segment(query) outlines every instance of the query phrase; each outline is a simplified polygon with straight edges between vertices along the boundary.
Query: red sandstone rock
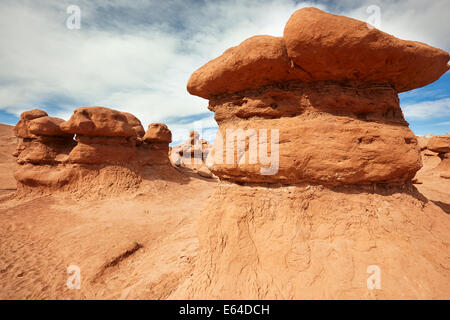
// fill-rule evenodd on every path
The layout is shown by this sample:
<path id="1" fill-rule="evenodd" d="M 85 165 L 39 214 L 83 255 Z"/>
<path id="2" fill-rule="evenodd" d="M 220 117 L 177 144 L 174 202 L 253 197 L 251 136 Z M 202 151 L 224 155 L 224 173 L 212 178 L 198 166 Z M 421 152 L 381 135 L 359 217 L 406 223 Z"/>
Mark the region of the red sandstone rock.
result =
<path id="1" fill-rule="evenodd" d="M 39 109 L 33 109 L 23 112 L 20 116 L 20 118 L 26 120 L 31 120 L 42 117 L 47 116 L 49 115 L 44 111 Z"/>
<path id="2" fill-rule="evenodd" d="M 35 135 L 52 136 L 62 136 L 71 137 L 74 135 L 65 133 L 61 130 L 60 125 L 65 122 L 63 119 L 46 116 L 31 120 L 28 125 L 28 129 L 30 133 Z"/>
<path id="3" fill-rule="evenodd" d="M 137 137 L 141 138 L 144 136 L 145 132 L 145 131 L 139 119 L 138 119 L 133 115 L 130 113 L 126 112 L 122 112 L 126 117 L 127 118 L 127 122 L 131 125 L 135 132 Z"/>
<path id="4" fill-rule="evenodd" d="M 438 153 L 450 153 L 450 135 L 442 135 L 438 136 L 435 136 L 429 139 L 427 146 L 427 149 Z"/>
<path id="5" fill-rule="evenodd" d="M 36 109 L 22 113 L 21 118 L 15 127 L 14 134 L 20 138 L 16 151 L 13 155 L 17 157 L 17 162 L 20 164 L 30 163 L 35 164 L 50 164 L 64 162 L 67 158 L 68 154 L 75 144 L 72 138 L 73 135 L 65 133 L 61 130 L 59 126 L 64 120 L 47 116 L 47 113 L 41 110 Z"/>
<path id="6" fill-rule="evenodd" d="M 136 152 L 136 148 L 126 144 L 87 144 L 79 142 L 78 143 L 69 154 L 68 161 L 72 163 L 89 164 L 113 164 L 130 163 L 135 158 Z"/>
<path id="7" fill-rule="evenodd" d="M 401 40 L 376 29 L 369 29 L 365 22 L 341 16 L 332 15 L 315 8 L 304 8 L 295 12 L 286 24 L 283 38 L 267 36 L 254 36 L 227 50 L 220 56 L 201 67 L 192 74 L 186 87 L 191 94 L 209 99 L 219 95 L 234 93 L 275 83 L 280 83 L 292 80 L 307 82 L 324 81 L 345 82 L 352 81 L 365 84 L 377 84 L 393 86 L 398 93 L 424 86 L 435 81 L 449 69 L 448 62 L 450 57 L 448 53 L 419 42 Z"/>
<path id="8" fill-rule="evenodd" d="M 129 137 L 136 136 L 136 129 L 135 131 L 136 122 L 129 123 L 127 117 L 124 113 L 104 107 L 83 107 L 75 110 L 71 118 L 66 122 L 61 124 L 60 126 L 63 131 L 72 134 L 94 136 L 117 137 Z"/>
<path id="9" fill-rule="evenodd" d="M 216 137 L 210 160 L 207 164 L 213 173 L 223 179 L 246 182 L 266 182 L 290 184 L 300 182 L 311 182 L 331 185 L 346 184 L 360 184 L 376 182 L 401 182 L 411 179 L 422 165 L 416 138 L 408 128 L 399 105 L 399 101 L 394 89 L 387 87 L 362 87 L 342 86 L 334 84 L 316 83 L 282 87 L 272 86 L 257 90 L 250 90 L 239 95 L 225 96 L 219 100 L 211 100 L 209 108 L 214 111 L 221 135 Z M 273 174 L 262 174 L 270 165 L 261 163 L 261 155 L 256 151 L 252 151 L 257 161 L 250 164 L 250 135 L 259 140 L 254 150 L 261 150 L 261 135 L 269 140 L 267 148 L 271 149 L 270 136 L 272 131 L 278 131 L 279 137 L 278 149 L 279 157 L 274 156 L 273 161 L 278 160 Z M 241 130 L 243 138 L 248 135 L 243 154 L 237 152 L 238 145 L 226 146 L 227 130 L 236 134 Z M 222 136 L 224 151 L 220 160 L 216 159 L 219 140 Z M 227 154 L 232 154 L 233 163 L 227 163 Z M 268 130 L 264 135 L 261 129 Z"/>
<path id="10" fill-rule="evenodd" d="M 417 136 L 418 145 L 421 151 L 427 149 L 427 145 L 429 140 L 430 139 L 423 136 Z"/>
<path id="11" fill-rule="evenodd" d="M 34 138 L 35 136 L 29 132 L 28 128 L 30 120 L 36 119 L 42 117 L 48 116 L 46 112 L 42 110 L 37 109 L 33 109 L 33 110 L 26 111 L 21 114 L 20 119 L 14 128 L 14 133 L 17 137 L 22 138 Z"/>
<path id="12" fill-rule="evenodd" d="M 195 131 L 191 131 L 189 134 L 189 139 L 183 143 L 179 145 L 172 148 L 170 152 L 170 160 L 172 164 L 177 167 L 182 167 L 187 168 L 195 172 L 202 177 L 211 178 L 213 177 L 213 175 L 206 165 L 205 161 L 212 147 L 207 141 L 199 138 L 200 137 L 199 133 Z"/>
<path id="13" fill-rule="evenodd" d="M 375 29 L 369 28 L 366 23 L 349 18 L 332 15 L 313 8 L 306 8 L 295 12 L 287 23 L 283 38 L 256 36 L 242 42 L 239 46 L 231 48 L 193 73 L 188 84 L 188 92 L 210 99 L 209 109 L 215 112 L 215 118 L 219 125 L 219 131 L 225 138 L 228 130 L 234 131 L 243 130 L 250 134 L 240 151 L 235 150 L 235 146 L 225 146 L 225 153 L 219 161 L 207 161 L 213 173 L 224 179 L 248 182 L 294 183 L 302 181 L 332 185 L 346 184 L 385 183 L 400 183 L 410 180 L 422 165 L 417 140 L 409 129 L 399 105 L 397 93 L 423 86 L 436 80 L 448 70 L 449 53 L 421 43 L 401 40 Z M 256 137 L 252 130 L 279 131 L 279 142 L 273 146 L 279 148 L 279 161 L 274 174 L 261 173 L 266 169 L 256 154 L 251 155 L 250 141 Z M 218 136 L 210 160 L 218 156 Z M 258 142 L 256 150 L 260 150 L 266 144 Z M 234 162 L 229 163 L 226 156 L 229 152 Z"/>
<path id="14" fill-rule="evenodd" d="M 389 84 L 395 87 L 398 92 L 407 91 L 427 85 L 435 81 L 449 69 L 448 61 L 450 57 L 448 53 L 419 42 L 401 40 L 374 28 L 369 29 L 367 23 L 346 17 L 330 14 L 315 8 L 304 8 L 295 12 L 290 18 L 285 27 L 284 36 L 288 55 L 292 60 L 296 68 L 310 75 L 310 80 L 354 81 L 368 83 Z"/>
<path id="15" fill-rule="evenodd" d="M 298 69 L 292 68 L 287 54 L 283 39 L 278 37 L 266 36 L 254 36 L 244 41 L 240 44 L 227 50 L 219 57 L 209 62 L 193 73 L 188 82 L 187 88 L 190 93 L 205 98 L 209 98 L 216 95 L 235 92 L 258 87 L 276 82 L 281 82 L 291 79 L 306 78 L 307 74 Z"/>
<path id="16" fill-rule="evenodd" d="M 433 171 L 438 173 L 442 178 L 449 179 L 450 177 L 450 134 L 445 135 L 434 136 L 428 140 L 427 149 L 433 152 L 437 152 L 440 159 L 441 160 L 437 167 L 435 167 Z"/>
<path id="17" fill-rule="evenodd" d="M 143 138 L 144 143 L 167 143 L 167 144 L 172 142 L 172 136 L 171 132 L 165 124 L 157 123 L 153 123 L 148 126 L 148 129 Z"/>
<path id="18" fill-rule="evenodd" d="M 65 122 L 61 119 L 49 117 L 44 111 L 34 110 L 24 113 L 16 128 L 16 134 L 23 137 L 19 142 L 15 155 L 19 164 L 54 165 L 65 163 L 91 165 L 142 165 L 169 164 L 168 151 L 168 144 L 171 140 L 171 133 L 164 124 L 155 124 L 150 126 L 149 134 L 145 142 L 150 144 L 143 146 L 141 138 L 145 134 L 140 121 L 133 115 L 102 107 L 83 107 L 75 110 L 69 121 Z M 72 137 L 76 133 L 76 142 Z"/>
<path id="19" fill-rule="evenodd" d="M 28 163 L 37 164 L 52 164 L 61 163 L 66 161 L 70 152 L 75 145 L 75 141 L 71 138 L 61 137 L 40 136 L 35 139 L 25 139 L 20 143 L 16 152 L 17 156 L 17 163 L 22 164 Z"/>

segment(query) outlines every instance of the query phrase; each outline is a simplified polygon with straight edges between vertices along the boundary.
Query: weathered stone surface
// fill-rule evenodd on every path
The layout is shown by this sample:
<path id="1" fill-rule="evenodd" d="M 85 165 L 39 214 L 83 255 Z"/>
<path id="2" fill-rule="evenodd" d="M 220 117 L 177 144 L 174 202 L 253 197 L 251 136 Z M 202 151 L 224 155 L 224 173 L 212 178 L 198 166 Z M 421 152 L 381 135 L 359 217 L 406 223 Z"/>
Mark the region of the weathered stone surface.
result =
<path id="1" fill-rule="evenodd" d="M 171 132 L 165 124 L 159 123 L 153 123 L 148 126 L 148 129 L 143 138 L 144 143 L 167 143 L 167 144 L 172 142 L 172 136 Z"/>
<path id="2" fill-rule="evenodd" d="M 427 149 L 438 153 L 450 153 L 450 135 L 442 135 L 438 136 L 435 136 L 429 139 L 427 146 Z"/>
<path id="3" fill-rule="evenodd" d="M 150 144 L 144 144 L 140 145 L 137 149 L 137 160 L 139 164 L 143 165 L 168 164 L 170 163 L 169 158 L 169 148 L 167 143 L 154 143 Z"/>
<path id="4" fill-rule="evenodd" d="M 20 116 L 20 119 L 14 128 L 14 133 L 17 137 L 22 138 L 31 138 L 35 137 L 34 135 L 29 132 L 29 122 L 34 119 L 36 119 L 42 117 L 48 116 L 48 115 L 45 111 L 38 109 L 34 109 L 32 110 L 27 111 L 23 112 Z"/>
<path id="5" fill-rule="evenodd" d="M 76 143 L 73 139 L 64 137 L 53 137 L 41 136 L 35 139 L 24 139 L 19 144 L 17 151 L 17 162 L 20 164 L 28 163 L 37 164 L 54 164 L 61 163 L 66 161 L 70 152 Z"/>
<path id="6" fill-rule="evenodd" d="M 122 112 L 126 117 L 127 118 L 127 122 L 131 125 L 134 130 L 137 137 L 141 138 L 144 136 L 145 132 L 145 131 L 140 121 L 140 120 L 130 113 L 126 112 Z"/>
<path id="7" fill-rule="evenodd" d="M 192 170 L 202 177 L 210 178 L 214 177 L 211 172 L 206 165 L 205 161 L 212 147 L 206 140 L 200 138 L 200 134 L 194 130 L 189 133 L 189 139 L 183 143 L 172 148 L 170 152 L 170 160 L 172 164 L 177 167 L 183 167 Z"/>
<path id="8" fill-rule="evenodd" d="M 136 122 L 134 121 L 129 122 L 127 117 L 124 113 L 111 109 L 103 107 L 83 107 L 75 110 L 73 115 L 68 121 L 61 124 L 60 126 L 63 131 L 68 133 L 92 136 L 119 137 L 129 137 L 136 136 L 136 129 L 135 131 Z"/>
<path id="9" fill-rule="evenodd" d="M 343 82 L 354 82 L 362 84 L 378 84 L 392 86 L 398 93 L 424 86 L 435 81 L 450 68 L 448 64 L 450 57 L 447 52 L 418 42 L 401 40 L 379 30 L 370 27 L 364 22 L 327 13 L 315 8 L 304 8 L 295 12 L 286 24 L 283 38 L 267 36 L 254 36 L 227 50 L 220 56 L 203 65 L 191 75 L 187 87 L 189 93 L 208 99 L 220 95 L 234 93 L 275 83 L 281 83 L 291 80 L 306 82 L 326 81 Z"/>
<path id="10" fill-rule="evenodd" d="M 63 119 L 46 116 L 42 117 L 39 117 L 28 122 L 28 129 L 30 133 L 35 135 L 52 136 L 56 136 L 73 137 L 73 134 L 68 134 L 61 130 L 60 126 L 64 121 Z"/>
<path id="11" fill-rule="evenodd" d="M 401 40 L 377 29 L 368 27 L 365 22 L 324 12 L 315 8 L 306 8 L 295 11 L 285 26 L 284 37 L 288 54 L 297 69 L 304 71 L 310 76 L 309 81 L 331 80 L 336 81 L 354 81 L 367 83 L 391 84 L 399 93 L 421 87 L 434 82 L 449 69 L 448 62 L 450 58 L 449 54 L 444 51 L 419 42 Z"/>
<path id="12" fill-rule="evenodd" d="M 450 221 L 446 213 L 430 201 L 426 204 L 420 200 L 421 194 L 402 187 L 390 188 L 378 187 L 375 193 L 372 186 L 351 186 L 331 188 L 308 185 L 263 187 L 221 183 L 204 205 L 198 221 L 199 252 L 191 275 L 171 294 L 170 299 L 411 299 L 446 299 L 450 297 L 448 286 L 450 275 L 447 270 Z M 381 269 L 381 290 L 368 290 L 368 278 L 376 271 L 367 268 L 374 265 Z"/>
<path id="13" fill-rule="evenodd" d="M 392 88 L 382 86 L 364 87 L 340 86 L 336 84 L 315 83 L 293 85 L 283 88 L 276 86 L 245 92 L 238 96 L 232 95 L 216 100 L 211 100 L 209 108 L 215 112 L 215 118 L 219 124 L 219 131 L 210 157 L 207 163 L 213 173 L 223 179 L 245 182 L 264 182 L 292 184 L 298 182 L 310 182 L 330 185 L 347 184 L 360 184 L 376 182 L 401 182 L 411 179 L 421 166 L 421 161 L 416 138 L 408 128 L 399 105 L 398 97 Z M 275 172 L 264 174 L 271 166 L 264 162 L 257 150 L 271 149 L 271 132 L 278 132 L 280 142 L 274 145 L 280 154 L 271 160 Z M 238 153 L 238 143 L 228 145 L 226 139 L 233 139 L 233 134 L 239 134 L 245 148 Z M 250 162 L 251 141 L 258 141 L 252 151 L 257 161 Z M 218 146 L 223 148 L 222 157 L 217 152 Z M 233 160 L 231 164 L 227 159 L 230 153 Z M 268 144 L 264 143 L 266 136 Z"/>
<path id="14" fill-rule="evenodd" d="M 306 78 L 307 74 L 291 66 L 286 50 L 283 39 L 278 37 L 266 36 L 254 36 L 244 41 L 240 44 L 227 50 L 219 57 L 209 62 L 193 73 L 189 80 L 187 88 L 190 93 L 204 98 L 209 98 L 216 95 L 230 93 L 258 87 L 276 82 L 280 82 L 292 79 Z"/>

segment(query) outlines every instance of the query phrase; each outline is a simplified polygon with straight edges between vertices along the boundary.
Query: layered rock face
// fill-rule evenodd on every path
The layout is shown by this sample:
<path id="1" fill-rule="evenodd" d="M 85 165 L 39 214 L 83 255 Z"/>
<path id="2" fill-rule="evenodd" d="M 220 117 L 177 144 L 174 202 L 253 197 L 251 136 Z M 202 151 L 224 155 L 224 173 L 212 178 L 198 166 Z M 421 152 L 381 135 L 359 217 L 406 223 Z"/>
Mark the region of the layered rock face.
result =
<path id="1" fill-rule="evenodd" d="M 153 123 L 148 126 L 148 129 L 143 138 L 142 143 L 137 150 L 138 150 L 138 158 L 140 163 L 144 165 L 147 164 L 169 164 L 169 145 L 172 141 L 172 136 L 171 132 L 165 124 L 157 123 Z"/>
<path id="2" fill-rule="evenodd" d="M 66 122 L 61 125 L 61 129 L 65 132 L 76 135 L 77 145 L 71 152 L 69 156 L 69 162 L 74 163 L 90 164 L 113 163 L 121 163 L 129 161 L 136 157 L 136 140 L 138 137 L 137 132 L 142 133 L 143 129 L 140 125 L 138 130 L 135 130 L 132 124 L 128 123 L 128 119 L 125 115 L 118 111 L 102 107 L 92 107 L 90 108 L 80 108 L 75 110 L 71 118 Z"/>
<path id="3" fill-rule="evenodd" d="M 437 136 L 433 137 L 428 141 L 427 145 L 427 149 L 434 152 L 438 153 L 438 156 L 441 160 L 440 164 L 434 169 L 439 172 L 441 177 L 448 179 L 450 179 L 450 135 L 443 135 L 441 136 Z"/>
<path id="4" fill-rule="evenodd" d="M 128 175 L 135 184 L 139 182 L 139 167 L 147 165 L 169 165 L 168 155 L 171 132 L 164 124 L 151 124 L 147 133 L 137 118 L 131 114 L 118 111 L 103 107 L 83 107 L 76 109 L 68 121 L 50 117 L 44 111 L 36 109 L 22 113 L 20 120 L 14 128 L 15 135 L 20 139 L 15 155 L 19 166 L 15 172 L 16 179 L 23 185 L 34 187 L 44 186 L 51 187 L 59 187 L 78 180 L 89 180 L 85 177 L 93 173 L 98 174 L 99 170 L 105 171 L 105 175 L 123 175 L 125 186 Z M 120 183 L 112 179 L 110 184 Z"/>
<path id="5" fill-rule="evenodd" d="M 375 29 L 370 29 L 363 22 L 326 13 L 314 8 L 305 8 L 294 13 L 286 25 L 283 38 L 264 36 L 255 36 L 228 50 L 193 73 L 187 86 L 189 93 L 209 99 L 209 109 L 215 112 L 215 118 L 219 125 L 219 134 L 212 153 L 215 159 L 210 161 L 210 170 L 221 178 L 234 181 L 282 183 L 311 182 L 332 185 L 389 182 L 403 182 L 411 179 L 421 166 L 416 138 L 409 129 L 399 105 L 398 93 L 432 83 L 448 70 L 449 53 L 421 43 L 401 40 Z M 258 159 L 248 159 L 251 149 L 267 151 L 266 155 L 259 151 Z M 237 136 L 237 147 L 231 140 L 233 134 Z M 278 154 L 271 155 L 270 144 Z M 276 161 L 275 167 L 263 164 Z M 275 135 L 271 144 L 271 134 Z M 241 129 L 245 132 L 232 132 Z"/>
<path id="6" fill-rule="evenodd" d="M 305 8 L 294 13 L 287 23 L 283 37 L 255 36 L 228 50 L 193 73 L 187 86 L 189 92 L 209 100 L 209 109 L 214 111 L 219 130 L 207 163 L 212 172 L 222 180 L 203 210 L 198 229 L 200 249 L 193 274 L 172 294 L 171 298 L 257 299 L 430 298 L 450 298 L 449 282 L 448 251 L 450 221 L 443 210 L 417 191 L 410 181 L 422 165 L 418 141 L 409 128 L 399 105 L 398 93 L 432 83 L 448 70 L 449 53 L 421 43 L 401 40 L 375 29 L 371 29 L 363 22 L 326 13 L 314 8 Z M 372 282 L 373 269 L 381 273 L 381 285 Z"/>
<path id="7" fill-rule="evenodd" d="M 205 162 L 210 151 L 212 147 L 206 140 L 200 138 L 199 133 L 195 131 L 191 131 L 189 135 L 189 139 L 183 143 L 172 148 L 170 154 L 170 159 L 172 164 L 177 167 L 181 166 L 182 167 L 188 168 L 194 171 L 200 175 L 207 178 L 211 178 L 212 174 L 207 167 Z"/>

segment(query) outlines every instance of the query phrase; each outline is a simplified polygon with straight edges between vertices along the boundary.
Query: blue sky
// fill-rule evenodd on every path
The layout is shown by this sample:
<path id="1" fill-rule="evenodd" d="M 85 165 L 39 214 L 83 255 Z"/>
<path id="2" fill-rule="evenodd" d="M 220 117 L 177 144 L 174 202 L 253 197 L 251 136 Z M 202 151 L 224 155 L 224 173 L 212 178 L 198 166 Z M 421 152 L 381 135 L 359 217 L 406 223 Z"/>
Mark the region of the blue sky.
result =
<path id="1" fill-rule="evenodd" d="M 189 0 L 181 1 L 125 1 L 121 0 L 99 1 L 78 0 L 62 1 L 1 0 L 0 8 L 0 123 L 14 124 L 21 112 L 36 107 L 46 110 L 50 115 L 68 119 L 75 107 L 99 105 L 134 113 L 145 126 L 153 122 L 165 122 L 172 131 L 175 144 L 185 140 L 191 128 L 202 132 L 205 139 L 213 140 L 217 126 L 206 100 L 187 94 L 186 84 L 192 72 L 227 49 L 256 34 L 282 35 L 285 23 L 295 10 L 305 6 L 315 6 L 332 13 L 345 15 L 366 21 L 370 15 L 366 9 L 372 4 L 380 8 L 380 29 L 403 39 L 420 41 L 450 51 L 450 0 L 424 1 L 420 0 L 394 1 L 389 0 L 335 1 L 256 0 L 200 1 Z M 418 135 L 429 133 L 440 134 L 450 132 L 450 76 L 448 72 L 438 81 L 426 87 L 400 94 L 401 106 L 412 130 Z M 81 30 L 71 30 L 66 27 L 67 7 L 73 3 L 81 8 Z"/>

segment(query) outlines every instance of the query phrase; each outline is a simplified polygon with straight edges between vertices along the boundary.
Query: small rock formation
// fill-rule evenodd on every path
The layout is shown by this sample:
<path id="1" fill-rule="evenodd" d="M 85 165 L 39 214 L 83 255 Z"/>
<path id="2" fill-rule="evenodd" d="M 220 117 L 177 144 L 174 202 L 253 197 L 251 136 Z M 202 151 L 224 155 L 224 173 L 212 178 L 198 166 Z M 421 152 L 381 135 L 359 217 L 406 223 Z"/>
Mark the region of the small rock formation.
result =
<path id="1" fill-rule="evenodd" d="M 142 165 L 151 164 L 169 164 L 169 145 L 172 141 L 172 136 L 171 132 L 165 124 L 157 123 L 153 123 L 148 126 L 148 129 L 144 136 L 142 140 L 142 144 L 137 148 L 138 152 L 138 157 L 139 161 Z"/>
<path id="2" fill-rule="evenodd" d="M 2 124 L 0 124 L 0 188 L 0 198 L 5 194 L 12 193 L 15 191 L 17 184 L 14 178 L 13 173 L 15 167 L 16 159 L 13 155 L 17 147 L 19 139 L 14 134 L 13 130 L 13 126 Z"/>
<path id="3" fill-rule="evenodd" d="M 65 121 L 62 119 L 49 117 L 45 111 L 35 109 L 21 114 L 19 122 L 14 128 L 15 135 L 20 139 L 16 150 L 14 154 L 19 164 L 56 164 L 66 161 L 70 151 L 75 145 L 72 134 L 63 132 L 60 128 L 60 124 Z"/>
<path id="4" fill-rule="evenodd" d="M 214 112 L 219 129 L 213 148 L 207 159 L 208 167 L 222 180 L 203 210 L 198 231 L 200 250 L 193 273 L 170 297 L 178 299 L 329 299 L 450 298 L 448 247 L 450 222 L 446 213 L 418 192 L 410 181 L 422 165 L 417 139 L 408 127 L 399 104 L 398 93 L 426 85 L 436 80 L 449 69 L 447 52 L 416 42 L 400 40 L 354 19 L 330 14 L 314 8 L 305 8 L 295 12 L 286 24 L 283 37 L 255 36 L 228 50 L 193 73 L 187 85 L 188 92 L 209 100 L 209 109 Z M 372 268 L 381 270 L 381 289 L 368 288 Z"/>
<path id="5" fill-rule="evenodd" d="M 195 131 L 191 131 L 189 135 L 189 139 L 184 142 L 185 143 L 179 145 L 172 148 L 170 154 L 170 159 L 173 166 L 180 167 L 178 166 L 184 167 L 190 169 L 194 171 L 199 175 L 206 178 L 212 178 L 213 176 L 207 166 L 205 162 L 208 155 L 212 146 L 206 140 L 198 138 L 200 137 L 199 133 Z"/>
<path id="6" fill-rule="evenodd" d="M 438 153 L 438 157 L 442 160 L 439 164 L 434 170 L 439 172 L 441 177 L 446 179 L 450 179 L 450 135 L 443 135 L 439 136 L 435 136 L 428 140 L 427 149 L 433 152 Z"/>
<path id="7" fill-rule="evenodd" d="M 49 117 L 46 112 L 37 109 L 24 112 L 14 129 L 15 135 L 20 138 L 15 154 L 19 166 L 15 172 L 15 177 L 21 187 L 39 187 L 60 188 L 69 184 L 76 185 L 80 183 L 88 184 L 90 177 L 94 176 L 110 186 L 121 186 L 128 188 L 138 185 L 141 179 L 140 172 L 144 166 L 164 165 L 168 167 L 170 163 L 168 155 L 171 138 L 171 131 L 163 124 L 151 124 L 146 134 L 139 120 L 131 114 L 102 107 L 83 107 L 75 110 L 68 122 L 61 119 Z"/>

